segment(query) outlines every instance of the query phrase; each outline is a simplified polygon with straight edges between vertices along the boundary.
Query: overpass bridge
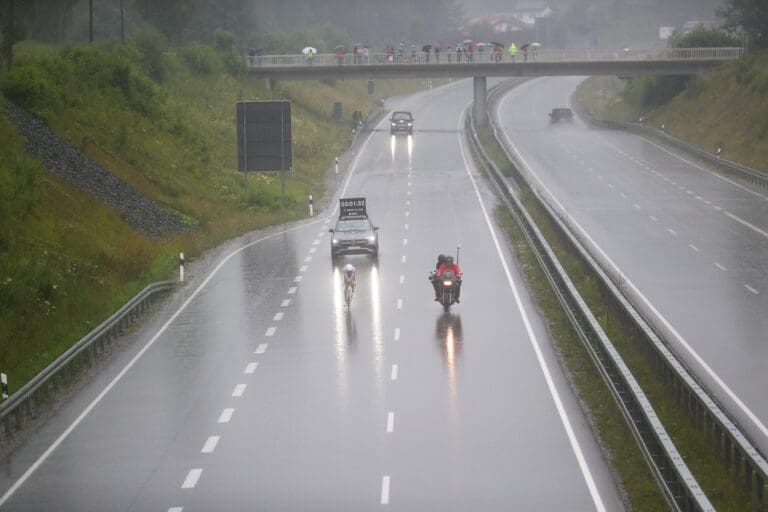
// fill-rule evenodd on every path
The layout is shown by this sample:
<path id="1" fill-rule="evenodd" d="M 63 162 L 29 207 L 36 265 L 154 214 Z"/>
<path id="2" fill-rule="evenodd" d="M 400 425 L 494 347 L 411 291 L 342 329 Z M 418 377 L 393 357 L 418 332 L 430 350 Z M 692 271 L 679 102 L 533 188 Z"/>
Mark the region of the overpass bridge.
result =
<path id="1" fill-rule="evenodd" d="M 490 52 L 460 53 L 453 52 L 429 53 L 419 52 L 415 55 L 391 55 L 385 54 L 351 55 L 319 54 L 309 58 L 305 55 L 281 55 L 249 56 L 247 62 L 248 71 L 252 76 L 264 78 L 270 88 L 275 80 L 367 79 L 386 78 L 474 78 L 474 111 L 477 121 L 485 123 L 487 77 L 554 76 L 581 76 L 604 75 L 628 76 L 647 75 L 691 75 L 711 70 L 724 62 L 742 57 L 743 48 L 665 48 L 652 50 L 570 50 L 540 49 L 529 52 L 527 60 L 519 52 L 514 60 L 504 51 L 498 58 Z"/>

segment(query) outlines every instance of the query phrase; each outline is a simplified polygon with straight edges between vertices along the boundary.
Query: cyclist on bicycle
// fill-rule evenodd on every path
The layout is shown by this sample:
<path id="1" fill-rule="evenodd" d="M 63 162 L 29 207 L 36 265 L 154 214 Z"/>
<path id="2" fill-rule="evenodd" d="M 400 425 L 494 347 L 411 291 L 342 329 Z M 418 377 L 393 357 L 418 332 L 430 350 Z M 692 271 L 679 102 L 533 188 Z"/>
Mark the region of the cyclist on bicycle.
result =
<path id="1" fill-rule="evenodd" d="M 344 278 L 345 294 L 347 287 L 351 287 L 353 292 L 355 291 L 355 287 L 356 283 L 355 279 L 356 277 L 356 268 L 352 264 L 348 264 L 343 268 L 344 274 Z"/>

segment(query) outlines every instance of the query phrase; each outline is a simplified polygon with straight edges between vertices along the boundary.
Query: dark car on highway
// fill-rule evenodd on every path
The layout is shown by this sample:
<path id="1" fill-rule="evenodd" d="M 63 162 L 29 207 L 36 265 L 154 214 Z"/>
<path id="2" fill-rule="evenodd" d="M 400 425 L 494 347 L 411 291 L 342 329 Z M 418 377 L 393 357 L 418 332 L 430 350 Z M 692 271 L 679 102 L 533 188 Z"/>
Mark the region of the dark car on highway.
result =
<path id="1" fill-rule="evenodd" d="M 379 247 L 378 227 L 374 225 L 368 218 L 359 218 L 357 219 L 339 219 L 334 228 L 329 230 L 332 234 L 331 239 L 331 256 L 334 258 L 342 254 L 353 254 L 358 253 L 369 254 L 377 256 Z"/>
<path id="2" fill-rule="evenodd" d="M 573 118 L 573 112 L 568 108 L 553 108 L 550 114 L 549 113 L 551 123 L 557 123 L 561 121 L 572 122 Z"/>
<path id="3" fill-rule="evenodd" d="M 391 134 L 404 133 L 410 135 L 413 133 L 413 124 L 414 120 L 411 112 L 403 111 L 393 111 L 390 121 L 391 121 Z"/>

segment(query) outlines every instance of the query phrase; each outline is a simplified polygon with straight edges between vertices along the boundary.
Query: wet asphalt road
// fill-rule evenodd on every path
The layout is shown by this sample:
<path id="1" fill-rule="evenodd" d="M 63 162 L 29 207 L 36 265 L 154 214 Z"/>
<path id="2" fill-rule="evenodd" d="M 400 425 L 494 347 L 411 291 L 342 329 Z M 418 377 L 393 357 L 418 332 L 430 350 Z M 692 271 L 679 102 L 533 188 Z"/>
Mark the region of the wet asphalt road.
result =
<path id="1" fill-rule="evenodd" d="M 768 402 L 765 397 L 768 381 L 765 363 L 768 357 L 768 192 L 751 189 L 718 176 L 632 134 L 587 128 L 578 120 L 571 125 L 549 125 L 547 113 L 554 107 L 566 106 L 580 78 L 536 79 L 507 94 L 500 107 L 499 118 L 508 138 L 540 181 L 540 187 L 556 198 L 582 233 L 587 233 L 598 250 L 592 252 L 618 275 L 627 276 L 623 287 L 672 344 L 678 354 L 746 430 L 764 453 L 768 453 Z"/>
<path id="2" fill-rule="evenodd" d="M 0 510 L 118 511 L 361 510 L 621 510 L 622 506 L 608 468 L 554 356 L 551 343 L 503 241 L 496 245 L 497 226 L 488 223 L 483 207 L 493 219 L 493 197 L 472 165 L 468 174 L 458 130 L 461 112 L 471 99 L 471 81 L 395 101 L 388 107 L 413 110 L 417 129 L 413 138 L 391 138 L 387 130 L 375 131 L 360 152 L 345 196 L 367 196 L 369 214 L 380 229 L 381 257 L 353 256 L 340 259 L 358 266 L 358 290 L 348 311 L 342 304 L 341 277 L 329 255 L 329 217 L 272 236 L 230 257 L 196 293 L 200 282 L 192 284 L 148 324 L 134 334 L 136 340 L 24 446 L 0 465 L 0 496 L 7 491 L 57 438 L 61 442 L 5 501 Z M 438 252 L 453 252 L 457 243 L 462 246 L 460 263 L 466 276 L 461 303 L 444 315 L 426 278 Z M 59 436 L 133 358 L 139 357 L 66 438 Z M 156 333 L 175 314 L 158 337 Z"/>

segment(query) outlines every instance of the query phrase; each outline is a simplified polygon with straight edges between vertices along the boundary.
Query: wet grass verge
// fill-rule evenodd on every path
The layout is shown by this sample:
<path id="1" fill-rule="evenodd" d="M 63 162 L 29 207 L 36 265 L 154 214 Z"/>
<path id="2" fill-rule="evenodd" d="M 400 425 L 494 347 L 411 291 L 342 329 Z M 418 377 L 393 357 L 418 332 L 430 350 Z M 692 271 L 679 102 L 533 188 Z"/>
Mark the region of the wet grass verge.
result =
<path id="1" fill-rule="evenodd" d="M 749 498 L 720 463 L 707 441 L 704 433 L 697 430 L 670 390 L 651 364 L 646 343 L 634 324 L 614 301 L 609 292 L 573 248 L 529 190 L 520 191 L 521 200 L 552 248 L 571 279 L 653 404 L 657 414 L 700 485 L 718 511 L 752 510 Z M 567 373 L 617 474 L 632 509 L 638 511 L 654 511 L 668 508 L 619 410 L 577 335 L 574 331 L 525 238 L 509 212 L 500 207 L 497 217 L 508 236 L 530 287 L 547 322 Z M 505 173 L 515 177 L 516 172 L 491 132 L 487 130 L 477 131 L 486 152 L 506 169 Z"/>

